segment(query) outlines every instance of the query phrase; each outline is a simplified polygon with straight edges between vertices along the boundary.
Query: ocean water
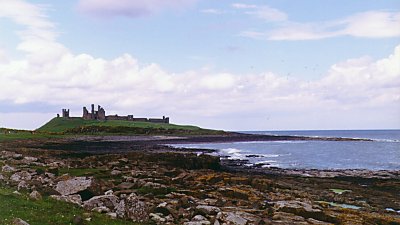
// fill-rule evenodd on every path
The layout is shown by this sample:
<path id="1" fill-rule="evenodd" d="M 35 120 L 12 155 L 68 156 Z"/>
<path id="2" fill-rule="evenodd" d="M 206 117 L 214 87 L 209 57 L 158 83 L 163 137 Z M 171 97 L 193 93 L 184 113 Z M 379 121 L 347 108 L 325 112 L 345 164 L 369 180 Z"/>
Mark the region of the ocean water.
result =
<path id="1" fill-rule="evenodd" d="M 247 131 L 242 133 L 264 134 L 273 135 L 290 135 L 320 137 L 337 137 L 366 138 L 374 140 L 370 142 L 362 141 L 273 141 L 251 142 L 215 143 L 188 144 L 180 145 L 172 145 L 178 147 L 213 149 L 217 149 L 216 154 L 233 159 L 241 159 L 248 160 L 250 165 L 259 164 L 264 167 L 270 167 L 306 169 L 358 169 L 381 170 L 400 170 L 400 130 L 338 130 L 316 131 Z"/>

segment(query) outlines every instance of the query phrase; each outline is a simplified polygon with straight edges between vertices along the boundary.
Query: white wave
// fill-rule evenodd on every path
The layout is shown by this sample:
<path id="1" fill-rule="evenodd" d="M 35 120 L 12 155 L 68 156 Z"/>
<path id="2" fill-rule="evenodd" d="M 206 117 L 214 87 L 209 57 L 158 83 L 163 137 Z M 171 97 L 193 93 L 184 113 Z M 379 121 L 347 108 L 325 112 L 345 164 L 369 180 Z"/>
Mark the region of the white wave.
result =
<path id="1" fill-rule="evenodd" d="M 225 148 L 227 149 L 222 149 L 219 151 L 223 154 L 221 155 L 225 155 L 227 156 L 231 159 L 237 159 L 241 160 L 246 159 L 245 155 L 240 153 L 242 152 L 242 150 L 234 148 Z"/>
<path id="2" fill-rule="evenodd" d="M 262 168 L 267 168 L 276 167 L 280 167 L 280 164 L 269 164 L 267 165 L 263 165 Z"/>
<path id="3" fill-rule="evenodd" d="M 293 144 L 306 143 L 310 141 L 291 140 L 287 140 L 285 141 L 270 141 L 270 143 L 274 143 L 289 144 Z"/>
<path id="4" fill-rule="evenodd" d="M 219 151 L 223 152 L 227 154 L 237 154 L 241 152 L 242 152 L 242 150 L 234 148 L 224 148 L 226 149 L 222 149 Z"/>
<path id="5" fill-rule="evenodd" d="M 264 161 L 260 161 L 255 163 L 256 165 L 259 164 L 268 164 L 275 163 L 278 161 L 272 160 L 266 160 Z"/>
<path id="6" fill-rule="evenodd" d="M 396 142 L 394 143 L 399 142 L 400 142 L 400 140 L 390 139 L 371 139 L 372 141 L 381 142 Z"/>
<path id="7" fill-rule="evenodd" d="M 261 155 L 262 157 L 269 158 L 275 158 L 280 156 L 282 155 L 276 154 L 265 154 Z"/>

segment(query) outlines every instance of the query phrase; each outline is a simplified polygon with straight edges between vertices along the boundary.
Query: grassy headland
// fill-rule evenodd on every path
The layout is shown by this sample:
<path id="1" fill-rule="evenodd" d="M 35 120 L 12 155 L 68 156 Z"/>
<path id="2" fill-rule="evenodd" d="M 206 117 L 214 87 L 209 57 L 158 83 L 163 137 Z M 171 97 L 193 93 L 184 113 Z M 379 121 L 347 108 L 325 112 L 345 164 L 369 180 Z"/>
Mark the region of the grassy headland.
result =
<path id="1" fill-rule="evenodd" d="M 62 134 L 97 134 L 101 135 L 112 134 L 139 135 L 196 135 L 219 134 L 223 134 L 224 131 L 205 129 L 196 126 L 184 125 L 169 124 L 145 122 L 122 121 L 106 120 L 108 121 L 90 120 L 85 120 L 81 118 L 54 118 L 36 130 L 37 132 L 55 134 L 53 133 Z"/>
<path id="2" fill-rule="evenodd" d="M 176 135 L 180 136 L 201 135 L 219 135 L 227 133 L 219 130 L 204 129 L 196 126 L 145 122 L 121 121 L 113 121 L 85 120 L 81 118 L 54 118 L 34 131 L 9 129 L 5 128 L 0 128 L 0 140 L 28 139 L 37 138 L 47 138 L 62 137 L 70 135 Z"/>

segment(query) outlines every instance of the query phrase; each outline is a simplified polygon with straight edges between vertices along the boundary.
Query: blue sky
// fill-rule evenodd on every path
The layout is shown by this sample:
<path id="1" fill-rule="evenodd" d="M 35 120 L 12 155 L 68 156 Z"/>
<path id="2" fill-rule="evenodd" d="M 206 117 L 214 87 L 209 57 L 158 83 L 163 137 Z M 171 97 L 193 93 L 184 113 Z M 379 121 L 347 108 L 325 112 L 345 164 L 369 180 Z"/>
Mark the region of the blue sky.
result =
<path id="1" fill-rule="evenodd" d="M 400 11 L 400 3 L 396 1 L 347 1 L 277 0 L 273 1 L 153 0 L 106 0 L 101 2 L 93 0 L 55 1 L 35 0 L 1 0 L 0 9 L 0 127 L 34 128 L 49 119 L 62 108 L 69 107 L 76 116 L 80 115 L 82 106 L 97 103 L 102 105 L 111 113 L 132 113 L 139 116 L 152 116 L 169 115 L 173 122 L 195 124 L 212 128 L 237 130 L 322 129 L 355 129 L 400 128 Z"/>

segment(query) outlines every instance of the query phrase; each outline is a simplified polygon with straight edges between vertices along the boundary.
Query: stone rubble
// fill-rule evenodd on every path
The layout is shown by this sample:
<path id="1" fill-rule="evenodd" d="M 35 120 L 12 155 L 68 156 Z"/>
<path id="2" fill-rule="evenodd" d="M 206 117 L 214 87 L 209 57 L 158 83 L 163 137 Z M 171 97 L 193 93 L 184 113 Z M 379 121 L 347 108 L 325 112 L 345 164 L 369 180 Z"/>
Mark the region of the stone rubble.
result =
<path id="1" fill-rule="evenodd" d="M 395 189 L 399 187 L 400 181 L 395 179 L 371 180 L 366 184 L 388 187 L 387 192 L 373 189 L 367 192 L 361 183 L 331 178 L 307 178 L 287 175 L 278 177 L 223 171 L 207 168 L 215 160 L 209 156 L 199 156 L 187 153 L 160 153 L 138 152 L 123 154 L 91 155 L 81 158 L 58 157 L 59 153 L 49 151 L 45 153 L 1 151 L 0 160 L 1 166 L 0 182 L 20 190 L 28 190 L 30 200 L 38 201 L 45 195 L 57 200 L 73 203 L 82 207 L 89 212 L 103 213 L 113 218 L 123 218 L 133 222 L 151 222 L 159 224 L 214 225 L 310 224 L 360 224 L 364 221 L 381 224 L 400 224 L 400 216 L 396 211 L 390 212 L 384 208 L 400 209 L 400 201 L 393 199 Z M 344 204 L 362 206 L 360 210 L 333 207 L 329 202 L 339 202 Z M 339 195 L 329 190 L 336 187 L 353 190 Z M 62 173 L 72 168 L 76 171 L 82 170 L 78 175 Z"/>

